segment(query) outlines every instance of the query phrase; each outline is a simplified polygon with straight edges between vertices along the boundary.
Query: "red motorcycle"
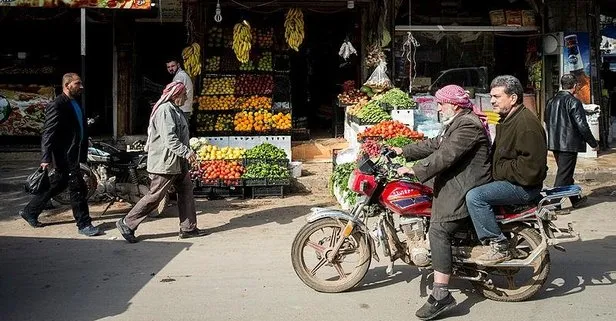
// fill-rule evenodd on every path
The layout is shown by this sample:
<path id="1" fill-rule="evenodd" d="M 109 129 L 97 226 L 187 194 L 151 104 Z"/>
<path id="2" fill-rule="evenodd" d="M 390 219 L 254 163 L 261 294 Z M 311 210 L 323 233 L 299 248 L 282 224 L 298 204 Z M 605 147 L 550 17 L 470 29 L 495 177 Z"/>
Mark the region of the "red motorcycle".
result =
<path id="1" fill-rule="evenodd" d="M 400 166 L 393 163 L 386 150 L 375 162 L 365 157 L 358 161 L 358 167 L 349 178 L 349 188 L 360 195 L 356 204 L 349 213 L 337 209 L 313 208 L 307 219 L 308 223 L 300 229 L 294 240 L 291 253 L 293 268 L 300 279 L 308 286 L 319 292 L 343 292 L 356 286 L 366 275 L 372 259 L 379 260 L 376 250 L 377 245 L 382 248 L 383 255 L 389 259 L 387 273 L 393 275 L 393 262 L 399 259 L 408 264 L 430 270 L 431 262 L 430 246 L 428 237 L 433 193 L 431 188 L 397 175 L 395 169 Z M 571 224 L 566 228 L 559 228 L 552 222 L 557 219 L 554 200 L 581 194 L 581 188 L 576 185 L 542 190 L 542 199 L 535 204 L 512 205 L 497 208 L 497 218 L 502 231 L 508 238 L 513 259 L 492 265 L 480 265 L 472 260 L 481 254 L 482 248 L 472 225 L 456 234 L 453 241 L 453 276 L 471 281 L 480 294 L 489 299 L 500 301 L 523 301 L 534 295 L 546 281 L 551 266 L 548 246 L 564 251 L 559 244 L 579 240 L 579 234 L 575 233 Z M 368 227 L 368 218 L 377 217 L 371 232 Z"/>

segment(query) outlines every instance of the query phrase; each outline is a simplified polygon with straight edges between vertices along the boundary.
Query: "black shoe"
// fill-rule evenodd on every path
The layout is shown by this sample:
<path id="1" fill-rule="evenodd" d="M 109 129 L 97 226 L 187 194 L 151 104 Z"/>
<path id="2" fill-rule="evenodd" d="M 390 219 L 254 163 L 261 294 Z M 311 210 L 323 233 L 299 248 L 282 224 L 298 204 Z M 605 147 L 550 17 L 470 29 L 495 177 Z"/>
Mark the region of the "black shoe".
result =
<path id="1" fill-rule="evenodd" d="M 134 236 L 134 231 L 129 228 L 124 222 L 124 218 L 122 218 L 116 222 L 116 226 L 120 232 L 121 234 L 125 239 L 127 241 L 130 243 L 134 243 L 138 242 L 138 239 Z"/>
<path id="2" fill-rule="evenodd" d="M 448 294 L 448 296 L 441 300 L 436 300 L 431 294 L 428 300 L 416 313 L 417 317 L 422 320 L 430 320 L 436 317 L 442 313 L 452 308 L 457 304 L 455 300 L 451 294 Z"/>
<path id="3" fill-rule="evenodd" d="M 99 235 L 103 232 L 97 227 L 92 226 L 91 224 L 83 228 L 78 229 L 78 233 L 90 237 Z"/>
<path id="4" fill-rule="evenodd" d="M 31 227 L 36 228 L 44 227 L 44 224 L 39 221 L 35 218 L 32 218 L 25 214 L 23 210 L 19 212 L 19 214 Z"/>
<path id="5" fill-rule="evenodd" d="M 576 201 L 574 202 L 572 202 L 572 207 L 576 209 L 583 207 L 587 203 L 588 199 L 587 196 L 584 196 L 580 198 Z"/>
<path id="6" fill-rule="evenodd" d="M 190 231 L 182 231 L 180 228 L 179 237 L 180 239 L 184 239 L 189 238 L 207 236 L 205 235 L 211 234 L 205 230 L 196 228 Z"/>

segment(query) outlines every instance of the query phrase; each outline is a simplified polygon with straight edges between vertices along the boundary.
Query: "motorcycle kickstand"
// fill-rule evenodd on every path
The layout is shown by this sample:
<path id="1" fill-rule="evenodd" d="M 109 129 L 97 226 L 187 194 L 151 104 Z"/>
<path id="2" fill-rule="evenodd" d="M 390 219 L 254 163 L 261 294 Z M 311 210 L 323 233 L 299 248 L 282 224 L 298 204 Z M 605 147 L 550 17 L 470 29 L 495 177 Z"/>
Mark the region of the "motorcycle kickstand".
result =
<path id="1" fill-rule="evenodd" d="M 108 204 L 101 215 L 101 216 L 105 215 L 105 214 L 110 207 L 115 203 L 115 199 L 112 199 Z"/>

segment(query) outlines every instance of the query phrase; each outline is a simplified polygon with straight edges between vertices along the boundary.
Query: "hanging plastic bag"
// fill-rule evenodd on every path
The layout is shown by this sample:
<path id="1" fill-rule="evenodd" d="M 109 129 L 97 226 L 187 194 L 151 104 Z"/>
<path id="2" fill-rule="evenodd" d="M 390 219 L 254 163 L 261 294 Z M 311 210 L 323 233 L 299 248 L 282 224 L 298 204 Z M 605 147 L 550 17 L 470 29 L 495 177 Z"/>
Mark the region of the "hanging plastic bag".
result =
<path id="1" fill-rule="evenodd" d="M 381 60 L 379 64 L 364 84 L 366 86 L 371 88 L 375 92 L 380 92 L 387 89 L 391 88 L 391 82 L 389 78 L 386 73 L 387 69 L 385 60 Z"/>
<path id="2" fill-rule="evenodd" d="M 25 191 L 31 194 L 38 194 L 48 190 L 50 186 L 49 177 L 47 168 L 39 167 L 36 171 L 27 177 L 24 187 Z"/>

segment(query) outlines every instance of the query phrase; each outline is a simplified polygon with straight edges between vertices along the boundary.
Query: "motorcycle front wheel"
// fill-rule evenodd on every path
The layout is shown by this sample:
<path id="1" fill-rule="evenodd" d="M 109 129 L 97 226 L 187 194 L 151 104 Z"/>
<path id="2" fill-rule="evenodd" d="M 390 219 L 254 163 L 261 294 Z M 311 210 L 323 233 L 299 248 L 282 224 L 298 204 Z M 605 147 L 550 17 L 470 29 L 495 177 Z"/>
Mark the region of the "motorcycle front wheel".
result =
<path id="1" fill-rule="evenodd" d="M 341 236 L 341 231 L 345 228 L 346 221 L 329 218 L 324 218 L 308 224 L 301 228 L 293 242 L 291 253 L 293 268 L 300 279 L 309 287 L 319 292 L 334 293 L 342 292 L 351 289 L 363 279 L 369 268 L 371 259 L 371 246 L 367 235 L 356 230 L 348 237 L 344 241 L 336 256 L 331 260 L 326 259 Z"/>
<path id="2" fill-rule="evenodd" d="M 486 268 L 485 270 L 488 274 L 487 281 L 481 282 L 472 282 L 475 289 L 483 296 L 491 300 L 507 302 L 517 302 L 526 300 L 536 294 L 541 288 L 546 281 L 551 267 L 549 252 L 546 250 L 533 261 L 531 266 L 520 268 Z M 516 225 L 503 228 L 503 233 L 509 238 L 509 247 L 514 259 L 524 259 L 528 257 L 532 251 L 541 245 L 541 237 L 535 229 L 526 225 Z"/>

